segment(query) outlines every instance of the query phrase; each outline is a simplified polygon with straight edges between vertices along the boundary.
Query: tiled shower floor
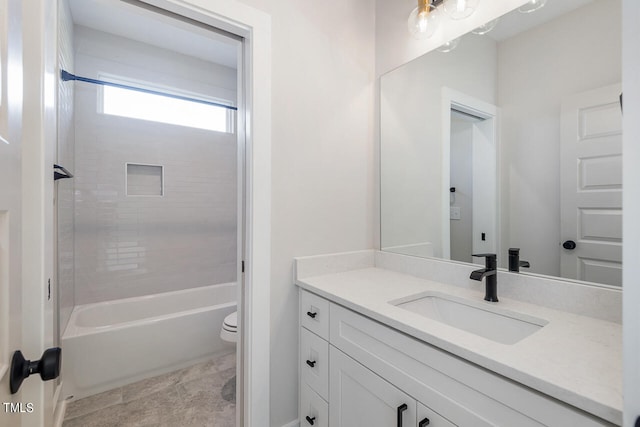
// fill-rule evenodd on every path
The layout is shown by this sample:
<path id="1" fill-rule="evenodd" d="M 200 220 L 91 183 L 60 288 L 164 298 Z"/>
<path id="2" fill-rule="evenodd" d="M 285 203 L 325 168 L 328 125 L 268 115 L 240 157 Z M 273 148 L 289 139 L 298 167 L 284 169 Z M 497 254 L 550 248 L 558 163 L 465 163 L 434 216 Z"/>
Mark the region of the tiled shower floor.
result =
<path id="1" fill-rule="evenodd" d="M 63 427 L 207 427 L 235 427 L 235 384 L 232 380 L 236 373 L 235 367 L 236 353 L 221 354 L 208 361 L 187 368 L 144 380 L 119 388 L 72 402 L 67 407 Z"/>

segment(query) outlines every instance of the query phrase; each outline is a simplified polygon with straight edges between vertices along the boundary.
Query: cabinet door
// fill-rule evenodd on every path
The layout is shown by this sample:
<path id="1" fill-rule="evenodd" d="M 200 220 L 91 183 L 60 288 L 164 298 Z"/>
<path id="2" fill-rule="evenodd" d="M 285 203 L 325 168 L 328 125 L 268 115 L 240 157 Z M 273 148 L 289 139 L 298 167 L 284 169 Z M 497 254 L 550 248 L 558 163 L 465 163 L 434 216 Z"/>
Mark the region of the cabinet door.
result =
<path id="1" fill-rule="evenodd" d="M 416 427 L 416 404 L 415 400 L 334 347 L 330 345 L 330 392 L 331 400 L 329 406 L 331 427 Z"/>
<path id="2" fill-rule="evenodd" d="M 417 427 L 457 427 L 452 423 L 429 408 L 418 402 L 417 405 Z"/>

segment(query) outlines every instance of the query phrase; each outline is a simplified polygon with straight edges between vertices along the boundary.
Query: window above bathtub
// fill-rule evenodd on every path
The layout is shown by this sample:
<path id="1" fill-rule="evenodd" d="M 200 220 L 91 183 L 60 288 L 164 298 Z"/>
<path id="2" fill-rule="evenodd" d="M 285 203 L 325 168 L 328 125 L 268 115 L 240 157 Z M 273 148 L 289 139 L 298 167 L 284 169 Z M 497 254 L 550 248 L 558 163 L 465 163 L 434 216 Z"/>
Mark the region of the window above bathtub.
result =
<path id="1" fill-rule="evenodd" d="M 105 85 L 101 87 L 98 99 L 98 111 L 105 114 L 202 129 L 230 133 L 234 133 L 234 111 L 226 107 L 233 107 L 233 103 L 227 100 L 205 96 L 162 86 L 158 86 L 147 82 L 127 80 L 112 76 L 100 75 L 100 79 L 117 84 L 135 87 L 137 90 Z"/>

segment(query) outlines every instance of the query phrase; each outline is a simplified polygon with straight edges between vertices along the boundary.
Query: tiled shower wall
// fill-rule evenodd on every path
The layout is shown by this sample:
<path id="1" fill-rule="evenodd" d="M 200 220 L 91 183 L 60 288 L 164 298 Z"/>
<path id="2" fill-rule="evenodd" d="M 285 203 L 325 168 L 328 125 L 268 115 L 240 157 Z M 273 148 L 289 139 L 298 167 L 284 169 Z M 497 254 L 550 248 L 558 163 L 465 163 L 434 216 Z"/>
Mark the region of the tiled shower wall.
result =
<path id="1" fill-rule="evenodd" d="M 57 251 L 58 263 L 57 280 L 60 335 L 64 332 L 74 306 L 74 179 L 62 179 L 56 181 L 57 225 Z M 74 84 L 59 84 L 59 105 L 58 130 L 57 163 L 63 166 L 73 173 L 75 169 L 74 160 L 75 131 L 74 126 Z M 60 67 L 70 72 L 74 72 L 73 32 L 74 29 L 68 2 L 65 0 L 60 3 L 59 14 L 59 59 Z"/>
<path id="2" fill-rule="evenodd" d="M 236 281 L 236 190 L 237 150 L 235 134 L 216 132 L 101 114 L 97 111 L 101 87 L 83 83 L 75 83 L 76 122 L 75 195 L 75 304 L 90 303 Z M 116 36 L 76 26 L 76 73 L 86 77 L 97 78 L 100 72 L 236 101 L 236 70 Z M 126 196 L 126 163 L 163 166 L 163 196 Z"/>

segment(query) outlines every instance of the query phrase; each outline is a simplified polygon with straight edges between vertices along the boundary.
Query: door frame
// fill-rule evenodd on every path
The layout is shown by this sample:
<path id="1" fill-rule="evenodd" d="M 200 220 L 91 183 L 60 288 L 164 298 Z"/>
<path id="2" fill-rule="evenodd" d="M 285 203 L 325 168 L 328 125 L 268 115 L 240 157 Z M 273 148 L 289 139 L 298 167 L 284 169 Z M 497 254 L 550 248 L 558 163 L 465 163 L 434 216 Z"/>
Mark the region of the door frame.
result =
<path id="1" fill-rule="evenodd" d="M 56 73 L 57 55 L 57 2 L 41 1 L 22 2 L 22 36 L 23 96 L 21 177 L 22 181 L 22 283 L 22 341 L 20 349 L 27 359 L 38 360 L 45 349 L 53 346 L 54 296 L 48 291 L 52 288 L 54 258 L 53 221 L 53 177 L 52 170 L 57 137 Z M 32 402 L 35 409 L 31 415 L 21 418 L 22 427 L 50 427 L 53 423 L 55 404 L 55 381 L 43 382 L 36 377 L 25 381 L 22 385 L 22 402 Z"/>
<path id="2" fill-rule="evenodd" d="M 450 188 L 450 164 L 451 140 L 450 136 L 451 122 L 451 113 L 452 109 L 484 119 L 493 129 L 494 146 L 496 151 L 495 163 L 496 167 L 496 181 L 495 190 L 496 198 L 495 209 L 496 213 L 493 225 L 496 253 L 500 253 L 501 245 L 498 226 L 500 222 L 500 195 L 499 188 L 500 178 L 499 139 L 497 131 L 498 119 L 498 110 L 496 106 L 447 87 L 442 87 L 441 114 L 441 135 L 442 157 L 441 168 L 442 172 L 441 179 L 441 227 L 442 233 L 441 238 L 442 258 L 450 260 L 450 192 L 446 190 Z"/>
<path id="3" fill-rule="evenodd" d="M 640 414 L 640 330 L 640 287 L 637 279 L 640 275 L 640 264 L 638 260 L 640 253 L 640 223 L 637 219 L 640 215 L 640 192 L 637 188 L 637 184 L 640 180 L 640 169 L 638 165 L 640 158 L 640 123 L 638 119 L 640 115 L 640 63 L 638 52 L 640 45 L 640 29 L 637 24 L 640 14 L 640 3 L 636 0 L 623 0 L 622 27 L 623 90 L 624 96 L 623 121 L 623 256 L 623 382 L 624 409 L 623 414 L 624 426 L 633 426 Z"/>
<path id="4" fill-rule="evenodd" d="M 242 333 L 238 348 L 238 361 L 241 398 L 238 403 L 237 426 L 258 426 L 270 418 L 270 297 L 271 233 L 271 16 L 241 3 L 224 0 L 124 0 L 134 3 L 143 3 L 223 30 L 243 38 L 242 98 L 245 108 L 244 122 L 238 120 L 238 137 L 244 139 L 243 152 L 244 176 L 239 183 L 245 195 L 244 244 L 239 246 L 239 255 L 244 245 L 244 274 L 239 274 L 238 312 Z M 28 144 L 24 149 L 23 166 L 24 190 L 29 196 L 24 225 L 27 245 L 23 252 L 39 267 L 31 270 L 24 269 L 24 311 L 32 315 L 41 333 L 37 336 L 25 337 L 31 344 L 24 346 L 28 353 L 39 356 L 48 343 L 44 339 L 44 332 L 51 328 L 52 321 L 45 321 L 52 311 L 43 304 L 47 302 L 43 280 L 53 269 L 53 177 L 49 165 L 53 164 L 57 118 L 56 85 L 58 74 L 56 67 L 57 2 L 41 0 L 23 3 L 24 23 L 25 81 L 34 81 L 25 87 L 25 139 Z M 50 421 L 27 417 L 29 426 L 41 426 Z"/>

